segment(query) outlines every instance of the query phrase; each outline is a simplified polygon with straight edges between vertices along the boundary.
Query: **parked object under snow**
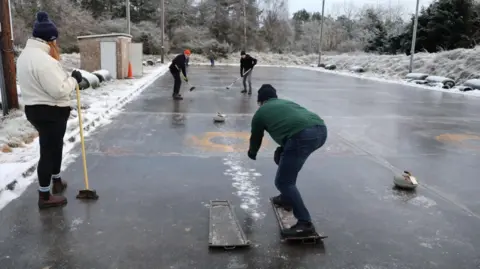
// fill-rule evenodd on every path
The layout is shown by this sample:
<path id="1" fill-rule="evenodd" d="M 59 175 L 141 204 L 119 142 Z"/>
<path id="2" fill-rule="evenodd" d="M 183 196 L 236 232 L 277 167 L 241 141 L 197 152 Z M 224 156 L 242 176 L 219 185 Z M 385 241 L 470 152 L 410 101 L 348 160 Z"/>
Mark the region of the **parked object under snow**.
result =
<path id="1" fill-rule="evenodd" d="M 84 70 L 79 69 L 75 69 L 81 72 L 83 78 L 84 78 L 89 82 L 89 86 L 94 89 L 99 87 L 100 86 L 100 82 L 99 78 L 95 75 L 91 73 Z"/>
<path id="2" fill-rule="evenodd" d="M 336 69 L 336 65 L 332 64 L 329 64 L 325 66 L 325 69 L 330 70 L 335 70 Z"/>
<path id="3" fill-rule="evenodd" d="M 430 74 L 422 73 L 408 73 L 405 78 L 406 80 L 413 81 L 422 80 L 422 81 L 426 79 L 429 75 Z"/>
<path id="4" fill-rule="evenodd" d="M 80 90 L 84 90 L 90 87 L 90 85 L 89 81 L 85 78 L 83 77 L 81 82 L 79 84 L 79 88 Z"/>
<path id="5" fill-rule="evenodd" d="M 417 84 L 421 84 L 419 85 L 427 84 L 427 81 L 425 80 L 411 80 L 413 81 L 409 81 L 414 83 Z"/>
<path id="6" fill-rule="evenodd" d="M 470 79 L 466 81 L 463 84 L 463 86 L 471 87 L 471 88 L 476 90 L 480 90 L 480 79 Z"/>
<path id="7" fill-rule="evenodd" d="M 98 70 L 93 72 L 92 74 L 96 75 L 100 81 L 100 83 L 107 81 L 113 80 L 112 79 L 112 77 L 109 71 L 107 70 L 101 69 L 103 70 Z"/>
<path id="8" fill-rule="evenodd" d="M 461 85 L 457 87 L 459 91 L 464 92 L 470 91 L 474 90 L 472 87 L 463 85 Z"/>
<path id="9" fill-rule="evenodd" d="M 317 65 L 319 67 L 324 68 L 327 66 L 323 63 L 319 63 L 321 64 Z M 312 67 L 315 67 L 314 63 L 313 65 L 312 63 Z"/>
<path id="10" fill-rule="evenodd" d="M 435 86 L 440 84 L 444 86 L 441 87 L 448 89 L 452 88 L 456 85 L 455 84 L 454 80 L 451 79 L 446 77 L 438 76 L 432 76 L 430 75 L 425 79 L 429 85 Z"/>
<path id="11" fill-rule="evenodd" d="M 361 73 L 365 72 L 365 69 L 363 67 L 356 65 L 355 65 L 351 67 L 350 70 L 351 71 L 359 73 Z"/>
<path id="12" fill-rule="evenodd" d="M 156 63 L 152 60 L 147 60 L 146 63 L 148 66 L 154 66 L 155 64 Z"/>

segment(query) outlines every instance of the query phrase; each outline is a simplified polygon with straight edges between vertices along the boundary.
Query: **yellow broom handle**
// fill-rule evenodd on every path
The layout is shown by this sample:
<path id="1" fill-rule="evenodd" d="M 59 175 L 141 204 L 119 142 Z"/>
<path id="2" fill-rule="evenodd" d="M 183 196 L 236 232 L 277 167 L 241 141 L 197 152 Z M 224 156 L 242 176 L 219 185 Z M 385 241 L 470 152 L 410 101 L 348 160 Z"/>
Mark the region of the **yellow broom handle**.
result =
<path id="1" fill-rule="evenodd" d="M 81 144 L 82 152 L 83 166 L 84 174 L 85 186 L 88 191 L 89 189 L 88 172 L 87 167 L 86 156 L 84 139 L 83 128 L 83 123 L 81 111 L 80 94 L 79 86 L 77 82 L 76 88 L 77 106 L 78 117 L 79 121 L 80 135 Z"/>

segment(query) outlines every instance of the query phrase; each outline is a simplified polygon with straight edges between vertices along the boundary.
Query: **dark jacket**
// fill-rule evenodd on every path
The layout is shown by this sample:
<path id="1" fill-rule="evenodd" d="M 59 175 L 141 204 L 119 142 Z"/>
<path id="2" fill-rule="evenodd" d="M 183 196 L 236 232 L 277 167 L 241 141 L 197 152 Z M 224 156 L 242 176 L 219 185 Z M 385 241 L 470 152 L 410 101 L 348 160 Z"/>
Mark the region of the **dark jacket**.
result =
<path id="1" fill-rule="evenodd" d="M 240 73 L 243 77 L 243 74 L 254 67 L 257 63 L 257 59 L 252 57 L 248 54 L 247 53 L 245 58 L 241 58 L 240 63 Z"/>
<path id="2" fill-rule="evenodd" d="M 187 60 L 184 54 L 183 53 L 178 55 L 172 60 L 171 66 L 170 64 L 169 68 L 171 72 L 179 72 L 181 71 L 185 77 L 187 77 L 186 70 Z"/>

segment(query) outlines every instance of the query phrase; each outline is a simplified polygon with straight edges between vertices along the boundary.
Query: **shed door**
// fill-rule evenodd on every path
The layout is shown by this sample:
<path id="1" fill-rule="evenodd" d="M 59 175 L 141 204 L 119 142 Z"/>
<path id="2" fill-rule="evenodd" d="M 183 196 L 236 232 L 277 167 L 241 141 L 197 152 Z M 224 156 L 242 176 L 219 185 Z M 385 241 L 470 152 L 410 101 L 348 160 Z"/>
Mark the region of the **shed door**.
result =
<path id="1" fill-rule="evenodd" d="M 115 79 L 118 78 L 117 75 L 117 59 L 116 46 L 116 42 L 102 42 L 100 43 L 101 53 L 101 69 L 104 69 L 110 72 L 111 76 Z"/>

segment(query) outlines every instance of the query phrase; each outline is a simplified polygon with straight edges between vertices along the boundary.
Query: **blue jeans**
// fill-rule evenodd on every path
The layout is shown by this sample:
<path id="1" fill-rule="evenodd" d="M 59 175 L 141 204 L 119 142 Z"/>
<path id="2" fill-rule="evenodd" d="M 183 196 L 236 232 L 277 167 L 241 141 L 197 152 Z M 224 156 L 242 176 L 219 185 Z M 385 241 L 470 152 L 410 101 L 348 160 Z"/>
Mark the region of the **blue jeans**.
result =
<path id="1" fill-rule="evenodd" d="M 299 221 L 311 222 L 311 217 L 296 186 L 297 176 L 303 165 L 311 153 L 312 153 L 324 145 L 327 138 L 327 130 L 326 126 L 318 125 L 303 130 L 296 134 L 286 141 L 283 151 L 281 155 L 275 180 L 275 186 L 280 191 L 282 200 L 292 206 L 295 218 Z"/>

